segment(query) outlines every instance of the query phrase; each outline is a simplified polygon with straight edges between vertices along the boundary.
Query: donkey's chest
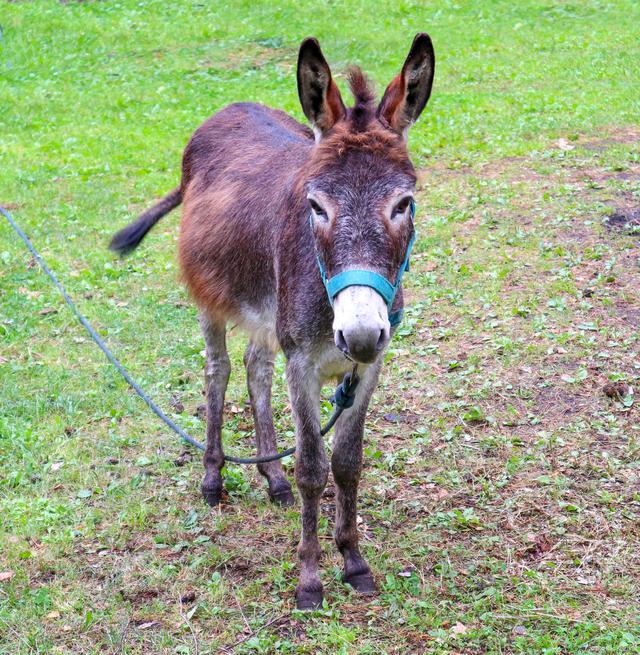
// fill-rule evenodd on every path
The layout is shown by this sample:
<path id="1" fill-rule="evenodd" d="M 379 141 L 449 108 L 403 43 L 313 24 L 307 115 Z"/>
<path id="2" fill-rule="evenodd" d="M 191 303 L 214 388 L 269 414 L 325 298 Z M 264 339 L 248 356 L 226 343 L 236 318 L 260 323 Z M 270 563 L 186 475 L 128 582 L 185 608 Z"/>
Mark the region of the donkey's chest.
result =
<path id="1" fill-rule="evenodd" d="M 321 383 L 325 383 L 329 380 L 342 378 L 344 374 L 353 369 L 353 361 L 349 360 L 335 345 L 332 341 L 327 341 L 316 346 L 313 350 L 311 354 L 315 372 Z"/>
<path id="2" fill-rule="evenodd" d="M 276 327 L 277 304 L 275 296 L 265 299 L 260 305 L 245 303 L 240 306 L 240 314 L 236 319 L 240 327 L 248 333 L 253 341 L 265 346 L 274 351 L 280 348 L 277 336 Z M 312 343 L 308 343 L 300 349 L 305 352 L 305 358 L 311 363 L 311 367 L 318 379 L 324 382 L 330 379 L 342 377 L 345 373 L 353 368 L 353 364 L 335 345 L 329 337 Z"/>

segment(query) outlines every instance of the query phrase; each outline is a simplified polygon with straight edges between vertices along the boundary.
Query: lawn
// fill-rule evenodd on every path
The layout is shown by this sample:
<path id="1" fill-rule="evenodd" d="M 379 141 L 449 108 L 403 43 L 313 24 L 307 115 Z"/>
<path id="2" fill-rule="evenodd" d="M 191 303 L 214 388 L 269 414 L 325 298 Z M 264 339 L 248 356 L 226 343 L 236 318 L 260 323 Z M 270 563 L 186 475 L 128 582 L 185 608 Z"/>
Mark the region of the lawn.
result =
<path id="1" fill-rule="evenodd" d="M 632 0 L 360 1 L 165 2 L 141 0 L 41 1 L 0 4 L 0 201 L 26 230 L 88 318 L 146 390 L 190 433 L 202 440 L 203 345 L 194 309 L 179 281 L 175 257 L 178 212 L 165 219 L 132 257 L 119 261 L 106 248 L 110 235 L 178 182 L 182 149 L 191 132 L 212 113 L 232 101 L 258 101 L 301 116 L 295 84 L 296 49 L 303 36 L 317 35 L 341 85 L 347 64 L 360 64 L 382 88 L 399 69 L 417 30 L 431 33 L 438 61 L 432 100 L 410 136 L 410 148 L 420 172 L 415 255 L 405 285 L 410 308 L 392 344 L 368 420 L 360 506 L 362 547 L 381 588 L 375 599 L 356 596 L 339 582 L 341 562 L 332 542 L 333 496 L 331 484 L 322 500 L 323 581 L 328 599 L 322 612 L 293 611 L 299 512 L 272 506 L 254 467 L 227 467 L 227 502 L 212 511 L 200 499 L 200 455 L 184 447 L 129 389 L 84 332 L 1 216 L 0 231 L 0 653 L 179 653 L 611 655 L 640 653 L 640 417 L 634 391 L 640 383 L 640 40 L 640 4 Z M 233 332 L 230 345 L 234 368 L 227 398 L 225 444 L 233 454 L 252 454 L 252 424 L 242 366 L 244 336 Z M 277 361 L 274 408 L 282 448 L 294 442 L 281 358 Z"/>

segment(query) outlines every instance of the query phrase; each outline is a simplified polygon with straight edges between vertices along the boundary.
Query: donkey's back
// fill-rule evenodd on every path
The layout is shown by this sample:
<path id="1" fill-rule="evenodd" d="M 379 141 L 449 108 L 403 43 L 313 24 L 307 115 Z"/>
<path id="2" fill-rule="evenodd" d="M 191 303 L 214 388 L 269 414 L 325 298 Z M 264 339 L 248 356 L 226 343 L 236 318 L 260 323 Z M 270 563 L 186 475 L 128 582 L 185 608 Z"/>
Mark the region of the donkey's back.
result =
<path id="1" fill-rule="evenodd" d="M 300 165 L 309 157 L 314 140 L 313 131 L 282 111 L 254 103 L 234 103 L 214 114 L 195 131 L 184 151 L 182 171 L 182 191 L 198 177 L 207 186 L 220 183 L 252 182 L 256 191 L 261 184 L 273 188 L 267 182 L 280 172 Z"/>

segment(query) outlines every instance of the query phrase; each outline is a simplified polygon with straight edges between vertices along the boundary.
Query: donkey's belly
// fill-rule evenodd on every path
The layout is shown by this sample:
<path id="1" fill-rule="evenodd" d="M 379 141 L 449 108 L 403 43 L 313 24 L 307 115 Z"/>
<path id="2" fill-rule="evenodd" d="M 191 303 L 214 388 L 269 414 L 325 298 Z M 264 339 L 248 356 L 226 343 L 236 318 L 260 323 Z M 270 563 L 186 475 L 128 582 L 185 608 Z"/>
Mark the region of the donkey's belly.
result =
<path id="1" fill-rule="evenodd" d="M 248 333 L 252 341 L 268 348 L 274 352 L 278 350 L 279 346 L 276 334 L 276 300 L 274 295 L 265 299 L 263 303 L 259 305 L 245 303 L 241 303 L 239 309 L 236 319 L 239 326 Z"/>

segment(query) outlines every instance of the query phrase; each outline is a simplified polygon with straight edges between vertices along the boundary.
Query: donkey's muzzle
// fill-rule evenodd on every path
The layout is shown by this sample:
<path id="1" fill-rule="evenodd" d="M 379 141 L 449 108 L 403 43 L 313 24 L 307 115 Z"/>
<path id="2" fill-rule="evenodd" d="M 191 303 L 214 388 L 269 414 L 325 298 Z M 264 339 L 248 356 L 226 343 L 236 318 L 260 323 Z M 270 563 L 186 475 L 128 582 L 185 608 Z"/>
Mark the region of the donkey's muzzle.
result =
<path id="1" fill-rule="evenodd" d="M 386 346 L 390 339 L 390 327 L 386 304 L 382 296 L 373 289 L 366 286 L 351 286 L 338 293 L 334 300 L 334 340 L 337 348 L 354 361 L 361 363 L 371 363 Z"/>
<path id="2" fill-rule="evenodd" d="M 381 329 L 377 330 L 373 329 L 365 332 L 362 330 L 347 332 L 346 335 L 344 330 L 336 330 L 334 334 L 336 346 L 346 355 L 355 361 L 361 363 L 370 363 L 374 361 L 380 351 L 385 347 L 388 342 L 389 338 L 388 330 Z"/>

